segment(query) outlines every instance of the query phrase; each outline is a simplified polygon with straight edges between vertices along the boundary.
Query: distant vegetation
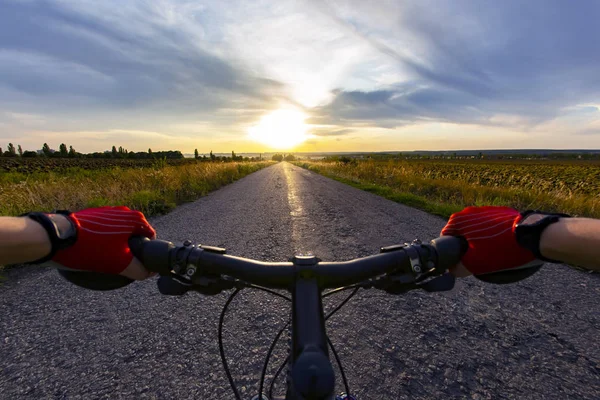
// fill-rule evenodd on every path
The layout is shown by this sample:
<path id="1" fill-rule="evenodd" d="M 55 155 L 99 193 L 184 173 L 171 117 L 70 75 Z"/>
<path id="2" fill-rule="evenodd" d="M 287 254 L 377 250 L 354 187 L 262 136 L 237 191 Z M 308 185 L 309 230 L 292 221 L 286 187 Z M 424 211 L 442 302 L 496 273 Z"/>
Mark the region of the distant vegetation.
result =
<path id="1" fill-rule="evenodd" d="M 174 166 L 187 164 L 197 162 L 193 159 L 169 159 L 165 158 L 149 159 L 98 159 L 86 158 L 78 159 L 46 158 L 42 157 L 32 158 L 15 158 L 0 158 L 0 180 L 4 176 L 1 172 L 26 174 L 43 173 L 47 172 L 64 173 L 75 169 L 92 170 L 118 168 L 126 169 L 129 168 L 144 168 L 151 167 L 158 162 Z"/>
<path id="2" fill-rule="evenodd" d="M 9 143 L 5 152 L 0 146 L 0 159 L 28 159 L 32 158 L 45 159 L 115 159 L 141 160 L 164 159 L 173 160 L 180 159 L 184 159 L 184 155 L 178 150 L 158 151 L 154 151 L 150 148 L 144 152 L 132 152 L 121 146 L 112 146 L 112 150 L 107 150 L 103 152 L 83 153 L 77 152 L 74 148 L 63 143 L 59 145 L 59 150 L 54 150 L 45 142 L 41 149 L 36 151 L 26 150 L 24 152 L 20 144 L 16 149 L 13 143 Z M 200 155 L 198 149 L 194 150 L 194 158 L 198 160 L 209 161 L 261 161 L 263 157 L 254 158 L 250 158 L 237 155 L 233 150 L 230 156 L 215 156 L 211 150 L 209 155 Z"/>
<path id="3" fill-rule="evenodd" d="M 59 150 L 54 150 L 45 142 L 41 149 L 36 151 L 26 150 L 24 152 L 20 144 L 16 147 L 11 143 L 9 143 L 5 152 L 0 146 L 0 157 L 5 158 L 48 158 L 57 159 L 66 158 L 77 159 L 82 158 L 105 159 L 152 159 L 156 158 L 179 159 L 185 158 L 180 151 L 162 151 L 154 152 L 149 148 L 147 152 L 131 152 L 121 146 L 112 146 L 111 151 L 88 153 L 81 153 L 76 151 L 73 146 L 68 146 L 63 143 L 59 145 Z"/>
<path id="4" fill-rule="evenodd" d="M 358 153 L 318 154 L 303 154 L 302 158 L 309 159 L 314 158 L 335 161 L 355 159 L 388 160 L 472 160 L 476 159 L 497 160 L 600 160 L 600 150 L 463 150 L 461 151 L 421 151 L 399 152 Z"/>
<path id="5" fill-rule="evenodd" d="M 194 160 L 180 165 L 170 165 L 163 160 L 156 159 L 153 165 L 140 168 L 116 168 L 89 170 L 77 168 L 57 171 L 40 172 L 33 174 L 11 173 L 0 173 L 0 215 L 18 215 L 31 210 L 44 211 L 59 209 L 77 210 L 82 208 L 108 205 L 125 205 L 141 211 L 148 215 L 163 214 L 182 202 L 192 201 L 210 192 L 271 164 L 270 162 L 202 162 Z"/>
<path id="6" fill-rule="evenodd" d="M 338 157 L 321 161 L 297 162 L 301 166 L 391 199 L 446 217 L 468 205 L 506 205 L 522 210 L 531 208 L 552 211 L 560 211 L 581 216 L 600 217 L 600 162 L 584 161 L 578 156 L 568 161 L 540 160 L 521 160 L 511 159 L 491 160 L 483 158 L 451 159 L 399 159 L 395 157 L 384 159 L 359 159 L 347 156 Z"/>
<path id="7" fill-rule="evenodd" d="M 195 158 L 184 158 L 180 151 L 164 151 L 130 152 L 122 147 L 113 146 L 111 151 L 86 154 L 79 153 L 71 146 L 61 144 L 57 152 L 45 143 L 40 151 L 23 151 L 19 144 L 16 148 L 11 142 L 4 153 L 0 148 L 0 215 L 17 215 L 32 210 L 49 211 L 55 209 L 68 209 L 75 210 L 91 206 L 114 205 L 126 205 L 150 215 L 164 213 L 179 203 L 193 200 L 209 192 L 270 164 L 257 159 L 240 156 L 232 151 L 231 156 L 217 156 L 211 153 L 201 156 L 195 150 Z"/>
<path id="8" fill-rule="evenodd" d="M 28 174 L 42 172 L 53 172 L 64 173 L 72 169 L 92 170 L 114 168 L 139 168 L 150 167 L 158 162 L 167 165 L 177 166 L 192 163 L 196 161 L 219 162 L 261 161 L 263 157 L 245 157 L 237 155 L 233 150 L 230 156 L 215 156 L 212 151 L 207 155 L 200 155 L 196 148 L 194 158 L 185 158 L 179 150 L 159 151 L 153 151 L 150 147 L 147 152 L 131 152 L 121 146 L 119 147 L 113 146 L 111 151 L 88 153 L 79 153 L 71 146 L 60 144 L 58 151 L 51 149 L 48 144 L 44 143 L 41 150 L 33 151 L 23 151 L 20 145 L 16 147 L 10 142 L 4 153 L 0 147 L 0 172 L 23 173 Z"/>
<path id="9" fill-rule="evenodd" d="M 275 154 L 272 156 L 272 160 L 280 162 L 281 161 L 296 161 L 296 157 L 292 154 L 282 155 L 284 154 Z"/>

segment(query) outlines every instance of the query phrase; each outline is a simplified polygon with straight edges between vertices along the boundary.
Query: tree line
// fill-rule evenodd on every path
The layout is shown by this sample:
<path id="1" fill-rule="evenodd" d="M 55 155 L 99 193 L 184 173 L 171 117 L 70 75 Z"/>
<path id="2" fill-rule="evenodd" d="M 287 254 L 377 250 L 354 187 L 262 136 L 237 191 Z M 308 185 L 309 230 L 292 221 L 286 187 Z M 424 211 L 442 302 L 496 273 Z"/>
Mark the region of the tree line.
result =
<path id="1" fill-rule="evenodd" d="M 272 160 L 275 161 L 296 161 L 296 157 L 294 155 L 290 154 L 285 155 L 281 154 L 275 154 L 272 156 Z"/>
<path id="2" fill-rule="evenodd" d="M 231 157 L 225 156 L 218 156 L 214 154 L 212 150 L 210 152 L 208 156 L 204 154 L 205 155 L 200 155 L 197 148 L 194 151 L 194 157 L 196 160 L 207 161 L 219 161 L 223 162 L 238 161 L 262 161 L 263 159 L 261 154 L 259 157 L 246 157 L 236 154 L 234 150 L 231 153 Z"/>
<path id="3" fill-rule="evenodd" d="M 34 158 L 38 157 L 55 158 L 83 158 L 106 159 L 152 159 L 156 158 L 161 159 L 183 159 L 184 155 L 179 150 L 159 151 L 154 151 L 150 148 L 145 152 L 133 152 L 121 146 L 114 146 L 109 150 L 103 152 L 83 153 L 77 151 L 72 145 L 60 144 L 58 150 L 53 149 L 45 142 L 41 149 L 36 151 L 24 150 L 20 144 L 15 147 L 13 143 L 9 143 L 5 152 L 0 146 L 0 157 L 13 157 Z M 246 157 L 239 155 L 232 151 L 230 156 L 218 156 L 214 154 L 212 149 L 208 155 L 200 155 L 198 149 L 194 149 L 194 159 L 204 161 L 258 161 L 263 160 L 262 155 L 258 157 Z M 271 159 L 278 161 L 294 161 L 295 157 L 290 154 L 286 155 L 276 154 Z"/>
<path id="4" fill-rule="evenodd" d="M 84 158 L 113 159 L 117 158 L 124 159 L 151 159 L 156 158 L 179 159 L 184 158 L 183 154 L 177 150 L 161 151 L 153 152 L 150 147 L 147 152 L 131 152 L 121 146 L 117 147 L 113 145 L 111 151 L 87 153 L 81 153 L 75 150 L 73 146 L 68 146 L 64 143 L 60 144 L 58 150 L 53 149 L 45 142 L 41 149 L 37 151 L 23 150 L 21 144 L 16 147 L 10 142 L 5 152 L 0 146 L 0 157 L 13 157 L 34 158 L 38 157 L 55 158 Z"/>

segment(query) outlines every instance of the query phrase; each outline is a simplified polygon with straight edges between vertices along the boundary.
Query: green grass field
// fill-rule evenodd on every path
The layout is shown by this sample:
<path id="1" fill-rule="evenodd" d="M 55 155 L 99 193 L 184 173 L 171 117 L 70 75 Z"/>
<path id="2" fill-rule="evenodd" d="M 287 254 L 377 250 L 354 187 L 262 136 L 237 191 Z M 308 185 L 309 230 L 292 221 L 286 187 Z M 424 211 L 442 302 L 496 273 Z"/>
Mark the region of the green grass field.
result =
<path id="1" fill-rule="evenodd" d="M 57 171 L 39 172 L 29 174 L 12 172 L 0 173 L 0 215 L 18 215 L 32 210 L 49 211 L 56 209 L 78 210 L 87 207 L 109 205 L 125 205 L 143 212 L 149 216 L 167 212 L 178 204 L 194 200 L 210 192 L 271 164 L 271 162 L 189 162 L 179 165 L 170 165 L 162 160 L 158 160 L 150 166 L 142 168 L 124 168 L 118 167 L 94 170 L 77 168 L 62 169 Z"/>
<path id="2" fill-rule="evenodd" d="M 347 160 L 343 162 L 336 161 L 300 162 L 295 164 L 359 188 L 408 205 L 445 217 L 470 205 L 507 205 L 521 210 L 532 209 L 569 213 L 574 215 L 600 218 L 600 166 L 597 162 L 533 161 L 440 160 L 392 160 L 384 161 L 362 160 Z"/>

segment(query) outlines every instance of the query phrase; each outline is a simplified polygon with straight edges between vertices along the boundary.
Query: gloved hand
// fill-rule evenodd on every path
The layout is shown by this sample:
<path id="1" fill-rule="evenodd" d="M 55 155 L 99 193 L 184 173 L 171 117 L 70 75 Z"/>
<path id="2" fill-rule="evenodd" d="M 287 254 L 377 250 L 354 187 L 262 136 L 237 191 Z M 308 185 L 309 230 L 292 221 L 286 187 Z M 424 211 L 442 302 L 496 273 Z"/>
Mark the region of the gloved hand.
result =
<path id="1" fill-rule="evenodd" d="M 468 242 L 468 249 L 461 261 L 462 265 L 473 275 L 481 275 L 506 271 L 518 271 L 531 267 L 539 267 L 543 262 L 536 259 L 534 253 L 518 244 L 515 232 L 515 227 L 523 217 L 517 210 L 508 207 L 487 206 L 483 207 L 467 207 L 462 211 L 451 216 L 447 224 L 442 230 L 441 235 L 463 236 Z M 517 280 L 510 279 L 505 282 Z"/>
<path id="2" fill-rule="evenodd" d="M 77 237 L 75 243 L 66 249 L 58 250 L 51 260 L 67 268 L 73 269 L 124 275 L 134 279 L 142 279 L 150 275 L 138 260 L 134 258 L 127 242 L 131 236 L 143 236 L 152 239 L 156 238 L 156 233 L 141 212 L 131 210 L 126 207 L 105 207 L 85 209 L 71 214 L 67 216 L 76 230 Z"/>

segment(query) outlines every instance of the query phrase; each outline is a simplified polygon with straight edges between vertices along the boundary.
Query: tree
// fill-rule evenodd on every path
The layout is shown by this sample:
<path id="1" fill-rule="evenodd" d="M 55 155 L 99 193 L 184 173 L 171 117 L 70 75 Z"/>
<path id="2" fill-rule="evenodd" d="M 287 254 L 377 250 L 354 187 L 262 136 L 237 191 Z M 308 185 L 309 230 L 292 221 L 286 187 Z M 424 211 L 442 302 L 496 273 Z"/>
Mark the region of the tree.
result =
<path id="1" fill-rule="evenodd" d="M 52 152 L 48 144 L 46 143 L 45 142 L 42 148 L 42 151 L 45 156 L 50 157 L 52 153 Z"/>
<path id="2" fill-rule="evenodd" d="M 68 156 L 69 158 L 73 158 L 77 157 L 77 153 L 73 147 L 74 146 L 70 146 L 69 149 Z"/>
<path id="3" fill-rule="evenodd" d="M 148 154 L 151 155 L 152 155 L 152 150 L 150 147 L 148 150 Z"/>
<path id="4" fill-rule="evenodd" d="M 198 149 L 195 149 L 194 154 L 195 159 L 199 159 L 199 154 Z"/>
<path id="5" fill-rule="evenodd" d="M 111 151 L 113 158 L 116 158 L 118 154 L 118 152 L 116 146 L 112 146 L 112 150 Z"/>
<path id="6" fill-rule="evenodd" d="M 22 157 L 27 158 L 34 158 L 38 156 L 37 152 L 33 151 L 24 151 Z"/>
<path id="7" fill-rule="evenodd" d="M 16 150 L 13 144 L 11 143 L 8 144 L 7 152 L 9 156 L 16 156 Z"/>
<path id="8" fill-rule="evenodd" d="M 0 156 L 1 158 L 3 154 L 2 149 L 0 146 Z"/>
<path id="9" fill-rule="evenodd" d="M 21 145 L 18 145 L 18 152 L 19 156 L 23 157 L 21 156 L 23 156 L 23 151 Z"/>
<path id="10" fill-rule="evenodd" d="M 63 142 L 59 147 L 59 152 L 61 157 L 66 157 L 68 156 L 68 152 L 67 147 Z"/>
<path id="11" fill-rule="evenodd" d="M 296 161 L 296 159 L 294 155 L 290 154 L 289 154 L 284 157 L 285 162 L 286 161 Z"/>
<path id="12" fill-rule="evenodd" d="M 275 154 L 272 156 L 272 160 L 275 161 L 283 161 L 283 155 L 281 154 Z"/>
<path id="13" fill-rule="evenodd" d="M 211 149 L 210 154 L 210 159 L 214 161 L 216 158 L 216 157 L 213 153 Z"/>

